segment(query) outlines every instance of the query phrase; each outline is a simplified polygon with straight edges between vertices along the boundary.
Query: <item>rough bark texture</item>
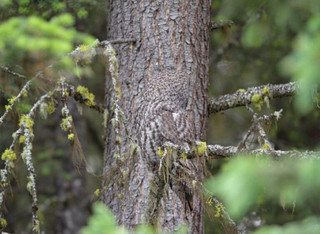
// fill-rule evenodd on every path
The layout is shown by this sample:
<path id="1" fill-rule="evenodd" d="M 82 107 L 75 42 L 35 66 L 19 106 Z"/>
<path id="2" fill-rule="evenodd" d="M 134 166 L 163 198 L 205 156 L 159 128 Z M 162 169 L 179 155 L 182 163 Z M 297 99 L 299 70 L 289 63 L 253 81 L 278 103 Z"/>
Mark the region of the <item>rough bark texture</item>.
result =
<path id="1" fill-rule="evenodd" d="M 133 147 L 138 135 L 134 117 L 148 82 L 153 78 L 155 73 L 163 72 L 169 69 L 183 70 L 187 74 L 184 81 L 190 88 L 186 110 L 192 114 L 192 123 L 196 139 L 204 141 L 206 136 L 207 104 L 208 52 L 210 13 L 210 0 L 197 0 L 183 1 L 179 0 L 165 1 L 160 0 L 150 1 L 133 1 L 109 1 L 109 40 L 115 40 L 119 38 L 136 38 L 136 43 L 120 44 L 114 45 L 119 63 L 119 73 L 122 96 L 121 104 L 125 117 L 122 121 L 126 127 L 121 129 L 121 150 L 120 157 L 114 157 L 116 140 L 115 133 L 112 124 L 108 124 L 105 130 L 106 137 L 105 141 L 104 168 L 105 177 L 104 184 L 105 188 L 103 196 L 104 203 L 112 210 L 120 223 L 132 229 L 135 225 L 149 221 L 168 231 L 176 230 L 180 225 L 185 223 L 189 225 L 191 233 L 203 233 L 203 202 L 201 198 L 200 189 L 197 185 L 203 178 L 205 164 L 200 160 L 189 160 L 184 164 L 188 166 L 191 176 L 186 180 L 194 179 L 188 183 L 173 181 L 162 190 L 154 186 L 154 177 L 159 168 L 150 171 L 143 159 L 144 152 L 139 152 Z M 156 208 L 156 220 L 150 220 L 148 202 L 152 194 L 161 201 L 161 207 Z M 105 102 L 110 114 L 108 118 L 109 122 L 114 117 L 110 103 L 111 93 L 110 89 L 111 83 L 107 76 Z"/>

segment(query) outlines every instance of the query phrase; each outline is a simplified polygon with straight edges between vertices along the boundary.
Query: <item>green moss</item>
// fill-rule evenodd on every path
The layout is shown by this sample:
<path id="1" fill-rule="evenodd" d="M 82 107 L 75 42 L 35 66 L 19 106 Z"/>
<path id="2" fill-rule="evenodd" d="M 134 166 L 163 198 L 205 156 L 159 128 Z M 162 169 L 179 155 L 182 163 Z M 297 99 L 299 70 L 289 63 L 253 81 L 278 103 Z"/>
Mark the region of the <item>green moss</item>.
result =
<path id="1" fill-rule="evenodd" d="M 252 97 L 251 102 L 252 100 L 252 102 L 258 110 L 261 110 L 262 106 L 264 102 L 262 96 L 259 94 L 254 94 Z"/>
<path id="2" fill-rule="evenodd" d="M 200 142 L 200 144 L 196 146 L 195 150 L 196 148 L 196 153 L 199 155 L 203 155 L 206 151 L 207 150 L 207 146 L 206 142 Z"/>
<path id="3" fill-rule="evenodd" d="M 94 106 L 95 104 L 95 95 L 89 92 L 87 88 L 83 86 L 78 86 L 77 88 L 77 92 L 81 95 L 84 100 L 84 104 L 90 107 L 90 106 Z"/>
<path id="4" fill-rule="evenodd" d="M 11 161 L 14 161 L 16 159 L 16 155 L 14 151 L 12 150 L 6 149 L 2 155 L 1 158 L 3 160 L 7 160 L 7 159 Z"/>

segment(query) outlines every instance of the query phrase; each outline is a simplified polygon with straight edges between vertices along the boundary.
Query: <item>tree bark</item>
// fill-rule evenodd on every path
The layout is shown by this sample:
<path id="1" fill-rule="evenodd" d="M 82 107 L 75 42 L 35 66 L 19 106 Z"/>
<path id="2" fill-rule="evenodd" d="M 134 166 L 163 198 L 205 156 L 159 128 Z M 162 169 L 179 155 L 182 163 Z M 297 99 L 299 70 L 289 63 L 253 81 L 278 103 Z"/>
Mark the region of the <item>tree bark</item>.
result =
<path id="1" fill-rule="evenodd" d="M 171 180 L 171 185 L 166 187 L 165 191 L 160 190 L 150 191 L 153 186 L 153 178 L 158 168 L 153 171 L 149 169 L 141 158 L 144 154 L 135 148 L 137 132 L 134 116 L 143 91 L 156 70 L 164 71 L 173 68 L 186 71 L 187 76 L 183 82 L 188 82 L 191 91 L 189 96 L 187 109 L 192 115 L 196 139 L 205 141 L 206 137 L 207 109 L 207 91 L 209 40 L 210 0 L 198 0 L 182 1 L 176 0 L 168 1 L 156 0 L 152 1 L 133 0 L 129 1 L 109 1 L 109 40 L 136 38 L 136 43 L 118 44 L 114 45 L 119 63 L 119 72 L 120 86 L 122 91 L 121 106 L 125 116 L 122 121 L 121 134 L 121 140 L 117 139 L 114 127 L 110 124 L 105 127 L 104 184 L 103 201 L 113 212 L 117 218 L 118 222 L 132 229 L 137 225 L 149 221 L 147 210 L 149 194 L 153 192 L 161 201 L 154 224 L 166 231 L 175 231 L 183 224 L 188 224 L 190 233 L 203 233 L 203 214 L 204 208 L 199 185 L 204 175 L 204 162 L 198 159 L 186 160 L 185 165 L 187 165 L 193 180 L 188 183 L 179 183 Z M 114 118 L 110 101 L 112 97 L 111 82 L 107 72 L 106 83 L 105 108 L 109 110 L 107 124 Z M 115 145 L 120 144 L 120 156 L 115 157 L 116 152 Z"/>

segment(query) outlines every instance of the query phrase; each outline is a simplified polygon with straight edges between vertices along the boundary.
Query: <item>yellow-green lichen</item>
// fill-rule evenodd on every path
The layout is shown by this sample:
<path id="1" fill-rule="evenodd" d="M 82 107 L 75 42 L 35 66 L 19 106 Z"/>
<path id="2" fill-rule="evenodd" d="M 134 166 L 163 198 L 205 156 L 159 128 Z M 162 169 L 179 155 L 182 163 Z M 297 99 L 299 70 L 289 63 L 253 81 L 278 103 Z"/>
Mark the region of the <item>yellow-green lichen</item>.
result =
<path id="1" fill-rule="evenodd" d="M 115 89 L 118 96 L 121 96 L 121 91 L 120 87 L 116 87 Z"/>
<path id="2" fill-rule="evenodd" d="M 215 209 L 216 207 L 216 213 L 215 211 L 214 217 L 218 218 L 222 216 L 222 212 L 221 214 L 222 208 L 220 204 L 216 204 Z"/>
<path id="3" fill-rule="evenodd" d="M 187 158 L 187 154 L 185 153 L 181 153 L 180 155 L 180 159 L 181 158 L 184 160 L 188 159 Z"/>
<path id="4" fill-rule="evenodd" d="M 164 150 L 162 150 L 162 149 L 159 145 L 158 150 L 158 154 L 160 157 L 161 158 L 162 158 L 164 154 Z"/>
<path id="5" fill-rule="evenodd" d="M 22 94 L 23 97 L 27 97 L 28 96 L 28 92 L 27 89 L 25 89 Z"/>
<path id="6" fill-rule="evenodd" d="M 117 139 L 117 143 L 120 144 L 122 143 L 122 140 L 120 136 L 118 136 Z"/>
<path id="7" fill-rule="evenodd" d="M 271 148 L 269 144 L 265 144 L 260 148 L 263 150 L 269 150 Z"/>
<path id="8" fill-rule="evenodd" d="M 94 195 L 98 197 L 100 194 L 100 189 L 96 189 L 94 192 Z"/>
<path id="9" fill-rule="evenodd" d="M 121 169 L 122 176 L 125 177 L 126 177 L 127 173 L 127 171 L 123 169 Z"/>
<path id="10" fill-rule="evenodd" d="M 74 134 L 72 133 L 70 134 L 68 134 L 68 140 L 72 141 L 73 139 L 74 141 Z"/>
<path id="11" fill-rule="evenodd" d="M 119 158 L 120 156 L 120 155 L 116 153 L 115 155 L 114 153 L 114 158 Z"/>
<path id="12" fill-rule="evenodd" d="M 122 194 L 118 194 L 118 198 L 121 199 L 122 199 Z"/>
<path id="13" fill-rule="evenodd" d="M 89 92 L 87 88 L 83 86 L 78 86 L 77 88 L 77 92 L 81 95 L 84 100 L 84 104 L 90 107 L 90 106 L 94 106 L 95 104 L 95 95 Z"/>
<path id="14" fill-rule="evenodd" d="M 31 117 L 30 117 L 26 115 L 22 115 L 19 122 L 19 123 L 20 128 L 22 125 L 30 131 L 32 131 L 32 128 L 34 124 L 34 122 Z"/>
<path id="15" fill-rule="evenodd" d="M 47 102 L 47 106 L 48 104 L 47 109 L 48 114 L 50 114 L 54 113 L 56 108 L 55 107 L 53 100 L 51 100 Z"/>
<path id="16" fill-rule="evenodd" d="M 16 100 L 18 98 L 15 96 L 14 96 L 10 98 L 9 97 L 8 101 L 11 106 Z"/>
<path id="17" fill-rule="evenodd" d="M 203 155 L 206 151 L 207 150 L 207 146 L 206 142 L 201 142 L 197 145 L 196 145 L 195 149 L 197 154 L 199 155 Z"/>
<path id="18" fill-rule="evenodd" d="M 72 117 L 70 116 L 67 117 L 62 119 L 62 124 L 61 122 L 60 126 L 63 131 L 68 131 L 69 129 L 70 128 L 71 128 Z"/>
<path id="19" fill-rule="evenodd" d="M 5 109 L 8 110 L 8 111 L 12 109 L 12 106 L 10 105 L 5 105 Z"/>
<path id="20" fill-rule="evenodd" d="M 259 94 L 254 94 L 252 97 L 251 102 L 252 100 L 252 102 L 258 110 L 261 110 L 262 106 L 264 102 L 264 101 L 261 95 Z"/>
<path id="21" fill-rule="evenodd" d="M 265 97 L 266 96 L 270 97 L 270 91 L 268 87 L 269 86 L 265 86 L 262 91 L 262 93 Z"/>
<path id="22" fill-rule="evenodd" d="M 16 155 L 14 151 L 12 150 L 6 149 L 2 155 L 1 158 L 2 160 L 6 160 L 8 159 L 10 161 L 14 161 L 16 159 Z"/>
<path id="23" fill-rule="evenodd" d="M 246 92 L 246 89 L 238 89 L 237 92 L 242 93 Z"/>
<path id="24" fill-rule="evenodd" d="M 7 226 L 7 222 L 6 219 L 2 218 L 1 219 L 1 226 L 2 228 Z"/>
<path id="25" fill-rule="evenodd" d="M 213 204 L 212 197 L 209 197 L 206 202 L 207 205 L 212 206 Z"/>
<path id="26" fill-rule="evenodd" d="M 23 135 L 22 134 L 19 138 L 19 143 L 21 144 L 25 142 L 26 137 Z"/>
<path id="27" fill-rule="evenodd" d="M 80 52 L 84 52 L 87 51 L 90 47 L 87 45 L 83 44 L 78 47 Z"/>

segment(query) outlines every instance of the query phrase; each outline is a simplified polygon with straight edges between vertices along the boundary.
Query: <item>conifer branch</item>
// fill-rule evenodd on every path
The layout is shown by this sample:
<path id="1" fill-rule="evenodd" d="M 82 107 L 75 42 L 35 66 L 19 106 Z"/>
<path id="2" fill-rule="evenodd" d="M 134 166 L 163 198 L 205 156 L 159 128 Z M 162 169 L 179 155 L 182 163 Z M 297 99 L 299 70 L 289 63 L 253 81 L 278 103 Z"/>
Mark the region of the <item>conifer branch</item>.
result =
<path id="1" fill-rule="evenodd" d="M 261 101 L 263 102 L 266 99 L 264 98 L 271 99 L 294 96 L 297 89 L 297 84 L 294 82 L 289 82 L 291 83 L 273 85 L 269 84 L 256 87 L 251 87 L 246 90 L 244 89 L 239 89 L 236 93 L 223 95 L 215 98 L 211 98 L 209 101 L 208 110 L 210 114 L 215 113 L 226 110 L 241 106 L 244 106 Z"/>

